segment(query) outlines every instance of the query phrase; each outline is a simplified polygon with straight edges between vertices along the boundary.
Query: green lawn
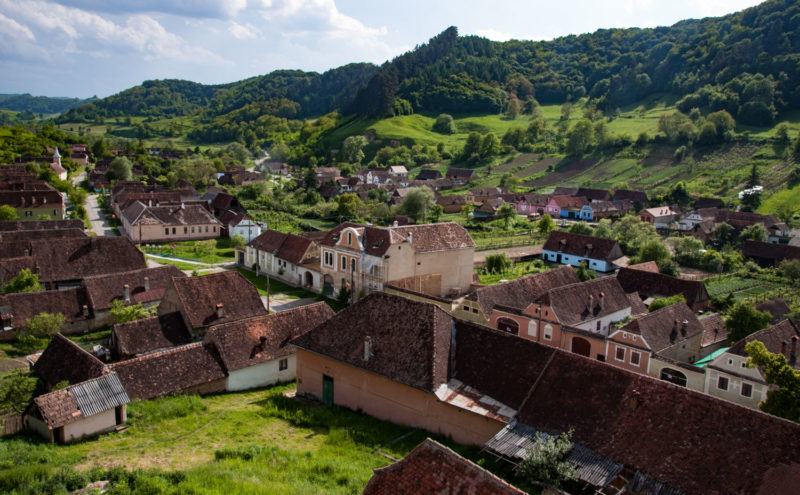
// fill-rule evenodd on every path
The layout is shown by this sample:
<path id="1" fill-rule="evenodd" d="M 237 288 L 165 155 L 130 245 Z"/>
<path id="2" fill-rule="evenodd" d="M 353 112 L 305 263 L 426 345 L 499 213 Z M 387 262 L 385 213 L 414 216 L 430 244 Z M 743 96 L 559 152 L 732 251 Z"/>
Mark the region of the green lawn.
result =
<path id="1" fill-rule="evenodd" d="M 327 408 L 298 402 L 282 395 L 295 387 L 291 384 L 262 390 L 207 396 L 177 396 L 130 404 L 128 411 L 130 426 L 126 431 L 104 435 L 92 440 L 64 446 L 46 443 L 34 436 L 17 435 L 0 442 L 0 491 L 23 494 L 62 493 L 78 489 L 95 480 L 111 480 L 113 493 L 228 494 L 360 494 L 375 469 L 391 463 L 381 452 L 400 459 L 430 434 L 372 418 L 363 414 L 335 407 Z M 470 459 L 502 475 L 508 475 L 507 468 L 481 453 L 478 448 L 454 445 L 446 439 L 436 438 Z"/>
<path id="2" fill-rule="evenodd" d="M 235 261 L 234 249 L 229 238 L 224 238 L 220 237 L 209 241 L 183 241 L 179 242 L 141 245 L 142 250 L 147 253 L 163 255 L 211 264 L 231 262 Z"/>
<path id="3" fill-rule="evenodd" d="M 336 301 L 305 289 L 291 286 L 279 280 L 270 277 L 270 293 L 271 297 L 279 294 L 287 295 L 290 299 L 311 298 L 326 302 L 336 313 L 345 307 Z M 256 287 L 260 295 L 267 295 L 267 277 L 264 275 L 257 275 L 252 271 L 237 267 L 237 271 L 241 274 Z"/>

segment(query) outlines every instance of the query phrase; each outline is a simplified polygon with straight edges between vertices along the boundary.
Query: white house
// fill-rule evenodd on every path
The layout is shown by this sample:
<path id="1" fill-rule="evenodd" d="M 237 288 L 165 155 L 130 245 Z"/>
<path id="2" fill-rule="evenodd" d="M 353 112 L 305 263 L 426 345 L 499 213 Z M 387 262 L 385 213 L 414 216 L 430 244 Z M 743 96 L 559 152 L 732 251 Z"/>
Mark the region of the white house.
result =
<path id="1" fill-rule="evenodd" d="M 271 277 L 282 280 L 294 286 L 306 288 L 315 292 L 322 292 L 322 276 L 319 265 L 320 256 L 318 244 L 307 237 L 265 229 L 261 234 L 246 245 L 243 258 L 239 263 L 251 268 L 256 267 L 257 272 L 267 274 Z"/>
<path id="2" fill-rule="evenodd" d="M 335 314 L 324 301 L 314 304 L 272 314 L 245 319 L 214 326 L 206 334 L 205 341 L 215 344 L 227 372 L 226 390 L 231 391 L 243 390 L 292 381 L 296 376 L 295 348 L 288 341 L 309 331 Z"/>
<path id="3" fill-rule="evenodd" d="M 237 234 L 241 235 L 245 240 L 245 242 L 250 242 L 262 233 L 262 225 L 245 216 L 236 224 L 230 226 L 230 236 L 232 237 Z"/>

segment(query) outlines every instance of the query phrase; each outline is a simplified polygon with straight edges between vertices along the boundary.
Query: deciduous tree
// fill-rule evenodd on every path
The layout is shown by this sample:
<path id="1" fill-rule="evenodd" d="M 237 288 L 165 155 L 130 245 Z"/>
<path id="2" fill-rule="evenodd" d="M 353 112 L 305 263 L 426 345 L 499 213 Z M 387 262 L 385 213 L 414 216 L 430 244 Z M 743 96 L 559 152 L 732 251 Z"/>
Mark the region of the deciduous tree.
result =
<path id="1" fill-rule="evenodd" d="M 757 331 L 767 327 L 772 317 L 770 313 L 757 310 L 754 306 L 741 301 L 734 304 L 724 319 L 726 328 L 729 330 L 729 337 L 732 343 L 738 341 Z"/>
<path id="2" fill-rule="evenodd" d="M 0 208 L 0 221 L 14 221 L 19 219 L 16 209 L 9 205 L 2 205 Z"/>
<path id="3" fill-rule="evenodd" d="M 745 350 L 749 355 L 748 366 L 757 366 L 763 371 L 766 382 L 777 387 L 767 391 L 767 400 L 759 404 L 759 408 L 763 411 L 796 422 L 800 422 L 800 371 L 794 369 L 787 363 L 786 358 L 783 354 L 775 354 L 768 352 L 766 348 L 762 342 L 755 340 L 745 345 Z"/>
<path id="4" fill-rule="evenodd" d="M 28 292 L 40 292 L 41 290 L 38 274 L 32 273 L 30 269 L 24 268 L 2 288 L 2 292 L 6 294 Z"/>

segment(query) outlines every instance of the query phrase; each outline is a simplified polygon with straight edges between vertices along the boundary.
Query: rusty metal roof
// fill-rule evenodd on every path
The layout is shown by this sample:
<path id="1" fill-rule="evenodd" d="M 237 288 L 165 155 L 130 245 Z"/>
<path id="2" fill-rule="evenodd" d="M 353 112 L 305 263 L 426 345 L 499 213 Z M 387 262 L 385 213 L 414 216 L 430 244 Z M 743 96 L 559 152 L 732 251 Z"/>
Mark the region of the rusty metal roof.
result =
<path id="1" fill-rule="evenodd" d="M 507 423 L 517 414 L 516 410 L 486 395 L 456 379 L 452 379 L 447 382 L 442 384 L 436 389 L 435 394 L 441 401 L 471 412 L 477 414 Z"/>

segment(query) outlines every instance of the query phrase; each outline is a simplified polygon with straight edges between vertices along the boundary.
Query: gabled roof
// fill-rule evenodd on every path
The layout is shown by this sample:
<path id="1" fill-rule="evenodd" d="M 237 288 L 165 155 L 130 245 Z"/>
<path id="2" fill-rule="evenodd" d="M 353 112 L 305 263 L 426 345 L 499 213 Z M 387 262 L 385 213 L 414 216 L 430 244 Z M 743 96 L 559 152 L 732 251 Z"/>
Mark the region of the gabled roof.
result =
<path id="1" fill-rule="evenodd" d="M 402 459 L 388 466 L 375 469 L 372 477 L 364 489 L 363 495 L 393 495 L 401 493 L 440 494 L 525 495 L 523 492 L 440 444 L 428 438 L 419 445 Z"/>
<path id="2" fill-rule="evenodd" d="M 775 261 L 786 259 L 800 259 L 800 246 L 794 246 L 786 244 L 776 244 L 751 240 L 747 239 L 744 244 L 742 251 L 743 255 L 749 257 L 767 259 Z"/>
<path id="3" fill-rule="evenodd" d="M 632 265 L 628 265 L 627 268 L 632 270 L 636 270 L 648 272 L 653 273 L 660 273 L 657 263 L 654 261 L 647 261 L 649 262 L 640 263 Z"/>
<path id="4" fill-rule="evenodd" d="M 438 170 L 430 169 L 423 169 L 419 171 L 416 177 L 417 180 L 430 180 L 442 178 L 441 174 Z"/>
<path id="5" fill-rule="evenodd" d="M 50 429 L 54 429 L 131 402 L 115 372 L 114 372 L 92 379 L 34 398 L 34 402 L 42 418 Z"/>
<path id="6" fill-rule="evenodd" d="M 477 175 L 476 171 L 471 169 L 453 168 L 448 168 L 446 172 L 446 176 L 451 177 L 458 177 L 469 178 L 473 177 Z"/>
<path id="7" fill-rule="evenodd" d="M 0 221 L 0 232 L 11 232 L 20 231 L 41 230 L 84 229 L 84 225 L 82 221 L 78 219 L 66 219 L 62 220 L 44 220 L 22 221 Z"/>
<path id="8" fill-rule="evenodd" d="M 623 328 L 628 331 L 642 335 L 652 351 L 657 352 L 683 341 L 704 333 L 705 329 L 692 310 L 684 302 L 679 302 L 645 315 L 641 316 L 626 324 Z"/>
<path id="9" fill-rule="evenodd" d="M 439 205 L 443 206 L 456 205 L 465 205 L 466 201 L 465 197 L 461 195 L 445 195 L 438 197 L 436 201 Z"/>
<path id="10" fill-rule="evenodd" d="M 202 224 L 218 224 L 220 223 L 206 208 L 199 204 L 195 203 L 183 203 L 161 206 L 146 206 L 141 201 L 136 201 L 125 209 L 122 214 L 130 225 L 143 224 L 158 224 L 170 226 L 178 226 Z"/>
<path id="11" fill-rule="evenodd" d="M 694 206 L 695 209 L 712 208 L 723 208 L 725 205 L 723 200 L 718 198 L 704 197 L 700 197 L 695 201 Z"/>
<path id="12" fill-rule="evenodd" d="M 692 305 L 699 302 L 703 302 L 709 299 L 708 293 L 703 282 L 679 279 L 665 274 L 657 273 L 630 268 L 621 268 L 617 273 L 617 279 L 626 292 L 637 292 L 645 298 L 655 295 L 662 296 L 670 296 L 678 294 L 683 294 L 688 304 Z"/>
<path id="13" fill-rule="evenodd" d="M 775 298 L 755 305 L 757 310 L 767 312 L 772 315 L 771 323 L 776 323 L 782 320 L 791 313 L 791 309 L 783 298 Z"/>
<path id="14" fill-rule="evenodd" d="M 617 190 L 614 194 L 613 199 L 614 201 L 629 200 L 635 203 L 638 202 L 647 202 L 647 196 L 644 191 L 628 190 Z"/>
<path id="15" fill-rule="evenodd" d="M 670 488 L 694 495 L 718 495 L 732 493 L 756 493 L 772 477 L 772 473 L 789 465 L 794 473 L 800 468 L 796 455 L 800 448 L 800 426 L 792 422 L 643 375 L 633 373 L 584 357 L 558 350 L 544 372 L 537 377 L 535 385 L 517 417 L 518 421 L 549 434 L 560 434 L 574 428 L 573 441 L 606 458 L 638 470 Z M 797 487 L 791 487 L 774 495 L 790 495 Z"/>
<path id="16" fill-rule="evenodd" d="M 148 268 L 105 275 L 100 275 L 84 278 L 83 283 L 88 293 L 95 311 L 108 310 L 113 300 L 123 298 L 124 285 L 128 285 L 132 301 L 139 302 L 151 302 L 160 300 L 173 278 L 185 278 L 186 274 L 176 267 L 170 265 L 153 268 Z M 144 283 L 144 278 L 148 278 L 149 290 L 145 290 Z"/>
<path id="17" fill-rule="evenodd" d="M 228 372 L 246 368 L 263 362 L 280 358 L 295 353 L 295 347 L 290 344 L 291 340 L 304 334 L 326 321 L 335 314 L 325 302 L 317 303 L 263 316 L 259 316 L 219 325 L 210 328 L 205 337 L 205 341 L 215 345 Z"/>
<path id="18" fill-rule="evenodd" d="M 590 201 L 610 201 L 612 196 L 608 190 L 585 188 L 581 187 L 576 191 L 575 196 L 579 197 L 583 197 Z"/>
<path id="19" fill-rule="evenodd" d="M 0 205 L 8 205 L 17 208 L 61 208 L 63 205 L 63 197 L 60 192 L 53 190 L 32 190 L 10 191 L 0 191 Z"/>
<path id="20" fill-rule="evenodd" d="M 23 230 L 8 232 L 0 232 L 0 242 L 7 243 L 15 243 L 34 240 L 56 238 L 60 239 L 71 238 L 85 238 L 87 236 L 83 229 L 72 228 L 74 229 L 27 230 Z"/>
<path id="21" fill-rule="evenodd" d="M 50 342 L 36 362 L 33 369 L 48 385 L 52 386 L 62 381 L 66 380 L 71 384 L 79 383 L 89 379 L 98 377 L 106 373 L 105 365 L 98 359 L 61 334 L 55 334 Z"/>
<path id="22" fill-rule="evenodd" d="M 745 338 L 737 342 L 727 351 L 742 356 L 748 356 L 745 350 L 745 346 L 750 342 L 757 340 L 763 343 L 767 350 L 774 354 L 786 353 L 790 351 L 793 337 L 800 337 L 800 328 L 796 323 L 789 319 L 785 319 L 779 323 L 765 329 L 760 330 L 749 335 Z M 786 348 L 782 349 L 784 343 L 786 344 Z"/>
<path id="23" fill-rule="evenodd" d="M 129 239 L 122 237 L 87 237 L 89 238 L 45 239 L 21 243 L 13 249 L 28 249 L 41 281 L 59 281 L 79 279 L 94 275 L 99 275 L 147 268 L 144 256 Z"/>
<path id="24" fill-rule="evenodd" d="M 488 317 L 495 306 L 501 305 L 522 310 L 528 307 L 531 303 L 539 298 L 552 288 L 581 282 L 572 268 L 568 266 L 559 268 L 523 277 L 515 280 L 494 285 L 479 287 L 466 298 L 470 300 L 477 301 L 480 305 L 484 314 Z"/>
<path id="25" fill-rule="evenodd" d="M 176 278 L 172 280 L 172 288 L 176 293 L 182 308 L 193 329 L 255 316 L 266 314 L 266 310 L 256 288 L 240 274 L 235 271 L 225 271 L 196 277 Z M 218 318 L 216 312 L 219 303 L 223 304 L 223 319 Z"/>
<path id="26" fill-rule="evenodd" d="M 575 325 L 588 320 L 592 320 L 631 307 L 631 304 L 625 292 L 614 277 L 602 277 L 600 278 L 554 288 L 549 290 L 540 300 L 551 307 L 561 324 L 568 325 Z"/>
<path id="27" fill-rule="evenodd" d="M 148 399 L 178 392 L 224 378 L 226 374 L 216 349 L 201 342 L 198 342 L 144 355 L 112 364 L 110 368 L 117 373 L 124 387 L 131 399 Z"/>
<path id="28" fill-rule="evenodd" d="M 338 242 L 341 231 L 349 227 L 355 229 L 359 234 L 365 253 L 374 256 L 383 256 L 390 246 L 408 241 L 409 233 L 411 237 L 411 244 L 416 252 L 427 252 L 474 248 L 475 245 L 466 229 L 454 222 L 403 226 L 384 228 L 367 226 L 346 222 L 328 232 L 320 244 L 334 246 Z"/>
<path id="29" fill-rule="evenodd" d="M 552 231 L 542 249 L 546 250 L 599 260 L 605 260 L 609 261 L 618 258 L 621 254 L 621 250 L 616 240 L 596 237 L 559 231 Z"/>
<path id="30" fill-rule="evenodd" d="M 292 343 L 298 347 L 345 363 L 431 393 L 448 380 L 448 364 L 450 348 L 451 316 L 433 304 L 414 301 L 376 291 L 326 321 L 311 331 L 293 340 Z M 370 337 L 370 356 L 368 360 L 363 359 L 366 337 Z"/>
<path id="31" fill-rule="evenodd" d="M 705 347 L 722 341 L 727 339 L 729 332 L 725 326 L 723 319 L 718 313 L 712 313 L 699 318 L 704 330 L 701 342 L 701 347 Z"/>
<path id="32" fill-rule="evenodd" d="M 0 295 L 0 306 L 9 306 L 12 316 L 11 323 L 14 328 L 21 328 L 25 326 L 27 320 L 32 318 L 44 311 L 51 313 L 59 313 L 65 316 L 65 321 L 71 323 L 88 319 L 83 312 L 83 306 L 86 305 L 90 316 L 93 316 L 91 301 L 85 289 L 81 288 L 38 292 L 25 292 Z"/>
<path id="33" fill-rule="evenodd" d="M 551 202 L 554 202 L 561 209 L 569 209 L 567 208 L 579 209 L 588 203 L 585 198 L 562 195 L 556 195 L 551 198 Z"/>
<path id="34" fill-rule="evenodd" d="M 678 214 L 672 210 L 670 206 L 662 206 L 658 207 L 655 207 L 644 210 L 651 215 L 656 218 L 668 216 L 673 216 Z"/>
<path id="35" fill-rule="evenodd" d="M 284 233 L 267 229 L 247 245 L 258 250 L 268 252 L 279 258 L 290 262 L 297 265 L 302 263 L 305 259 L 309 257 L 309 249 L 314 245 L 314 241 L 308 237 L 288 233 Z"/>
<path id="36" fill-rule="evenodd" d="M 160 349 L 174 347 L 190 343 L 193 338 L 191 331 L 187 329 L 184 320 L 179 312 L 173 312 L 129 322 L 115 324 L 112 331 L 112 340 L 116 351 L 120 357 L 130 357 Z"/>

